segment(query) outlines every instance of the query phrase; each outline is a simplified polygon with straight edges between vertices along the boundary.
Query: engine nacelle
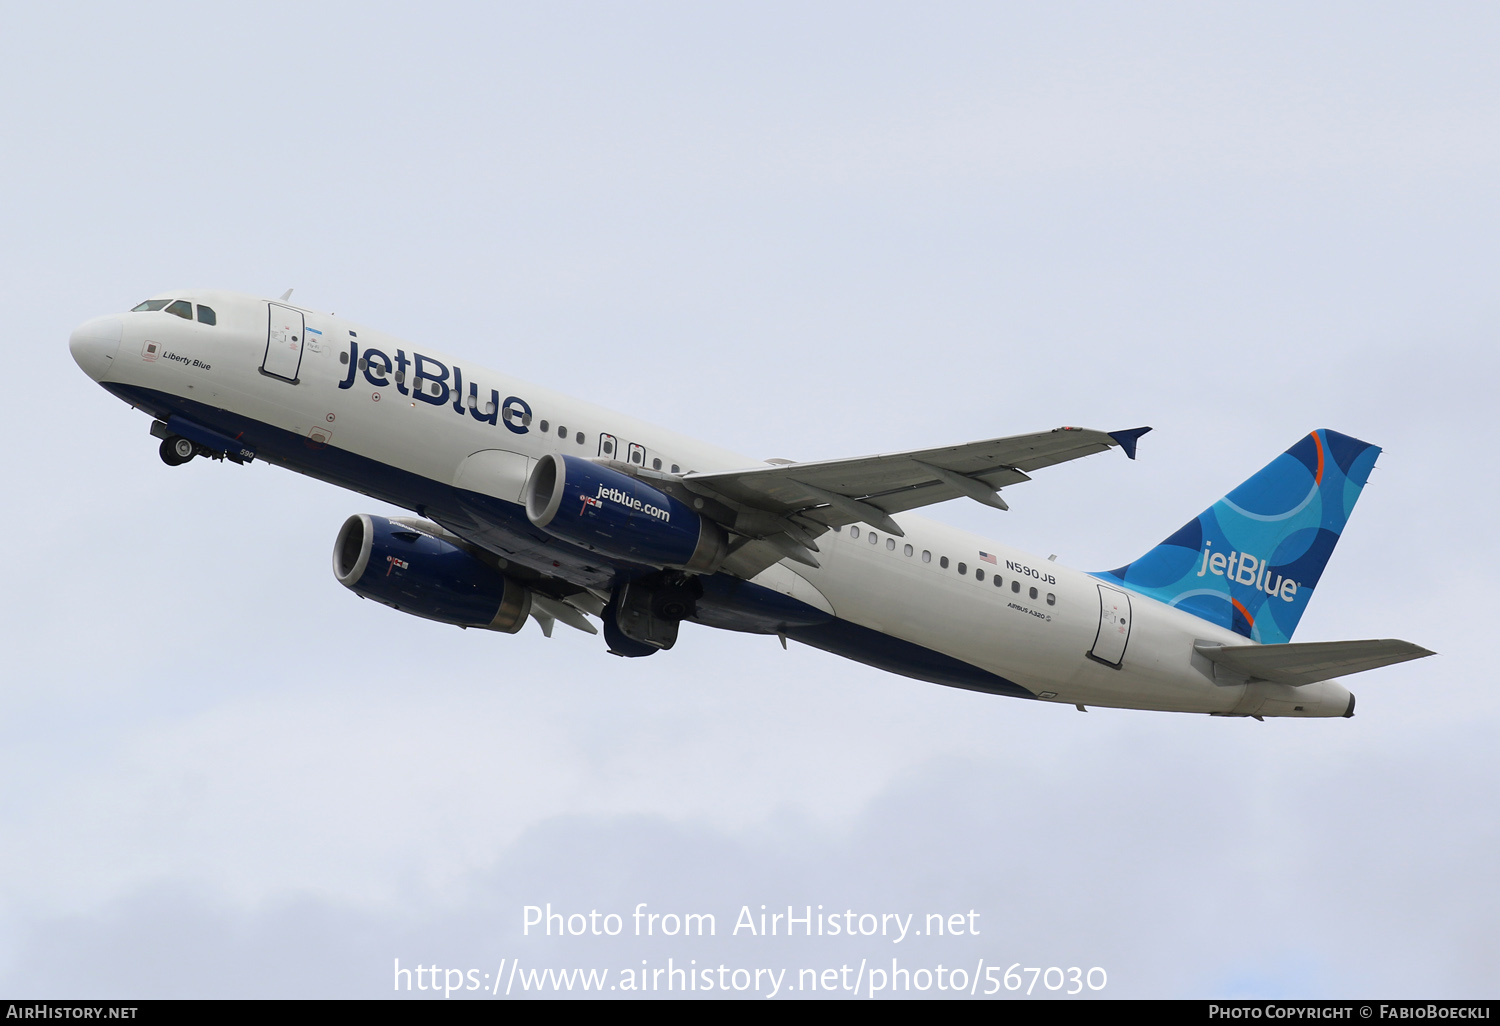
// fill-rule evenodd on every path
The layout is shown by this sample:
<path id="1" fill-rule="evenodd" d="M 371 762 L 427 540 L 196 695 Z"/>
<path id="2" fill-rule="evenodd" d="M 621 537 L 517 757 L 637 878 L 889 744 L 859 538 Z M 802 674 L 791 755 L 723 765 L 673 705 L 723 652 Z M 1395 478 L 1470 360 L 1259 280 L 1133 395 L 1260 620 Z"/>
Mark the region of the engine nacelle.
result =
<path id="1" fill-rule="evenodd" d="M 724 530 L 677 499 L 633 477 L 583 458 L 550 454 L 541 459 L 525 486 L 524 499 L 530 523 L 554 536 L 616 558 L 661 567 L 679 568 L 699 573 L 711 571 L 722 559 L 727 549 Z"/>
<path id="2" fill-rule="evenodd" d="M 440 527 L 413 520 L 396 520 L 370 515 L 353 515 L 341 527 L 333 554 L 333 569 L 338 580 L 353 591 L 407 613 L 449 624 L 515 633 L 523 627 L 531 607 L 530 591 L 459 545 L 445 539 Z"/>

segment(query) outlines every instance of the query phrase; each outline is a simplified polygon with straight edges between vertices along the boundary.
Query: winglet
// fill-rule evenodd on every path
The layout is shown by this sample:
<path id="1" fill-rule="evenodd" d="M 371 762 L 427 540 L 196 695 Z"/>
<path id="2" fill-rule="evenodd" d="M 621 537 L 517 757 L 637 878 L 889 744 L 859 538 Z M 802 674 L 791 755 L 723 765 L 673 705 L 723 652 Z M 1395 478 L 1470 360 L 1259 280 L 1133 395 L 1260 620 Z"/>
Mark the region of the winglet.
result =
<path id="1" fill-rule="evenodd" d="M 1152 430 L 1150 426 L 1112 432 L 1108 432 L 1109 437 L 1119 444 L 1129 459 L 1134 460 L 1136 456 L 1136 445 L 1139 438 L 1146 433 Z"/>

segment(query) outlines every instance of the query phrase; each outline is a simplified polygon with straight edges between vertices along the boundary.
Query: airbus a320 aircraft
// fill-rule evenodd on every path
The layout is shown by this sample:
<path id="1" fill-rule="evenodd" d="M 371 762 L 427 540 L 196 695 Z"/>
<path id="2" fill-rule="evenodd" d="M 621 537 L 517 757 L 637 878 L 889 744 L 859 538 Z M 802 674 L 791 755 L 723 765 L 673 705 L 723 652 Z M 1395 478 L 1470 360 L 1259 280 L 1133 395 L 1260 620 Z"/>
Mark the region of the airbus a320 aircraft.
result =
<path id="1" fill-rule="evenodd" d="M 1115 570 L 1083 573 L 907 512 L 961 496 L 1007 510 L 1001 492 L 1047 467 L 1117 447 L 1132 459 L 1144 428 L 1107 432 L 1071 427 L 924 450 L 813 462 L 752 460 L 291 302 L 217 291 L 183 290 L 149 299 L 128 312 L 89 320 L 73 333 L 69 347 L 80 368 L 112 394 L 150 415 L 164 462 L 263 460 L 412 510 L 416 518 L 351 515 L 335 538 L 332 567 L 339 582 L 360 596 L 442 623 L 516 633 L 532 618 L 549 637 L 557 623 L 602 636 L 613 654 L 641 658 L 673 647 L 682 621 L 793 640 L 918 680 L 996 694 L 1068 704 L 1244 716 L 1351 717 L 1355 697 L 1334 677 L 1433 654 L 1396 640 L 1290 642 L 1380 449 L 1326 428 L 1313 431 L 1145 555 Z"/>

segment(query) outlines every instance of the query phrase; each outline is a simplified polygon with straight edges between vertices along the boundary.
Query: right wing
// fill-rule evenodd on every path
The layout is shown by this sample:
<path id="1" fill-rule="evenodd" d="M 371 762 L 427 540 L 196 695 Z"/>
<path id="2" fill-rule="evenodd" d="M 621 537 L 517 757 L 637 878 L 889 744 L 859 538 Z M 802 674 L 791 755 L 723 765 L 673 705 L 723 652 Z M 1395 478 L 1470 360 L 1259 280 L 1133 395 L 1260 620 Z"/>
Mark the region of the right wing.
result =
<path id="1" fill-rule="evenodd" d="M 1137 440 L 1149 427 L 1111 433 L 1067 426 L 1049 431 L 936 448 L 845 459 L 784 464 L 713 473 L 692 473 L 672 479 L 690 492 L 718 504 L 717 520 L 743 538 L 724 569 L 746 578 L 785 556 L 816 567 L 816 537 L 831 527 L 862 522 L 899 537 L 904 533 L 890 514 L 965 496 L 1003 510 L 1009 508 L 997 490 L 1030 479 L 1030 472 L 1121 446 L 1133 460 Z M 641 477 L 662 477 L 638 471 Z"/>
<path id="2" fill-rule="evenodd" d="M 1030 472 L 1120 446 L 1133 460 L 1137 440 L 1149 427 L 1109 433 L 1066 426 L 1050 431 L 943 447 L 845 459 L 796 463 L 785 461 L 738 470 L 678 475 L 606 458 L 592 461 L 639 479 L 687 503 L 728 532 L 731 546 L 719 570 L 748 580 L 787 557 L 817 567 L 818 537 L 830 529 L 862 521 L 895 536 L 904 534 L 890 514 L 963 496 L 1003 509 L 1009 508 L 997 493 L 1000 488 L 1029 480 Z M 424 509 L 422 514 L 472 544 L 508 560 L 544 569 L 551 560 L 544 531 L 516 532 L 512 517 L 461 500 L 456 507 Z M 607 588 L 613 573 L 600 564 L 599 580 L 579 582 L 590 589 Z M 516 475 L 514 487 L 520 493 L 524 475 Z M 525 465 L 530 464 L 522 455 L 506 453 Z M 486 475 L 493 476 L 494 467 L 485 466 Z"/>

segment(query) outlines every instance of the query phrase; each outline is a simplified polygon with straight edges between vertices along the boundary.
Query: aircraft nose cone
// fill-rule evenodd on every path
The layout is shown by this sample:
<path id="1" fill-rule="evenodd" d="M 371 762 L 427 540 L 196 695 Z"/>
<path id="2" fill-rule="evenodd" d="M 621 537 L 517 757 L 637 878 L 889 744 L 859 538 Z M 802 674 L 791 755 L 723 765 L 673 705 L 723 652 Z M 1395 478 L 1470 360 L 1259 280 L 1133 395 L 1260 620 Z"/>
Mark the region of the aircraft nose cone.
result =
<path id="1" fill-rule="evenodd" d="M 88 320 L 74 330 L 70 338 L 70 351 L 75 361 L 92 380 L 101 381 L 109 371 L 121 341 L 123 322 L 119 316 L 105 316 Z"/>

